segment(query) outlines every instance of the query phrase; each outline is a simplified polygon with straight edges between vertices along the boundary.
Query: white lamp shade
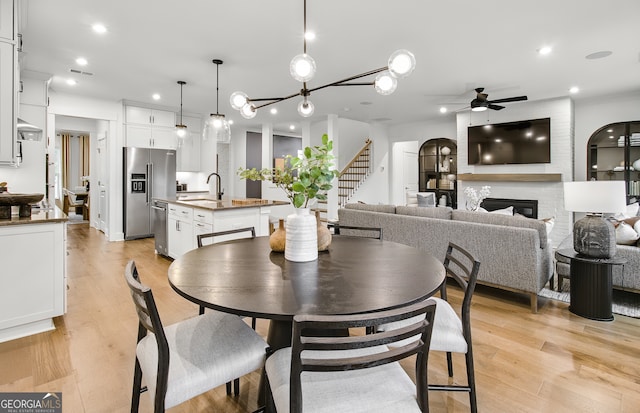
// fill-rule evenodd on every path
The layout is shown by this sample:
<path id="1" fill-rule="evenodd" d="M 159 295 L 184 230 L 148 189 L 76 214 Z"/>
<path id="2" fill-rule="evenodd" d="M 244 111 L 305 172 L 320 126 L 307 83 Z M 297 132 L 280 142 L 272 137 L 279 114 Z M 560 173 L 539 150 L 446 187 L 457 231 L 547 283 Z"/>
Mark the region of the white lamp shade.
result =
<path id="1" fill-rule="evenodd" d="M 564 206 L 566 210 L 575 212 L 596 213 L 616 213 L 625 211 L 626 207 L 625 181 L 583 181 L 579 182 L 564 182 Z"/>

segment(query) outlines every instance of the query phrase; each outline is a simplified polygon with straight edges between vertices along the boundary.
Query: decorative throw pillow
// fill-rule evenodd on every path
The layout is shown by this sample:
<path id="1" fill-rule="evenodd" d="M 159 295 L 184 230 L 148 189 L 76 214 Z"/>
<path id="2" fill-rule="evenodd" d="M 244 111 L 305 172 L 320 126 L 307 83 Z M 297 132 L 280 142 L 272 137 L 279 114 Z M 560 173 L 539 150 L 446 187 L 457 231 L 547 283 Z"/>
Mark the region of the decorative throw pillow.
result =
<path id="1" fill-rule="evenodd" d="M 435 207 L 435 195 L 434 193 L 422 194 L 419 193 L 415 195 L 417 196 L 418 207 Z"/>
<path id="2" fill-rule="evenodd" d="M 635 245 L 639 237 L 638 233 L 628 224 L 623 221 L 620 221 L 617 226 L 615 230 L 616 238 L 616 243 L 620 245 Z"/>
<path id="3" fill-rule="evenodd" d="M 546 232 L 548 236 L 549 235 L 553 228 L 555 223 L 555 217 L 551 217 L 549 218 L 541 219 L 540 221 L 544 222 L 546 228 Z"/>
<path id="4" fill-rule="evenodd" d="M 509 207 L 501 209 L 493 210 L 494 211 L 489 211 L 489 213 L 514 216 L 513 215 L 513 206 L 509 206 Z"/>
<path id="5" fill-rule="evenodd" d="M 632 217 L 623 219 L 624 222 L 635 228 L 636 223 L 640 220 L 640 216 L 634 216 Z"/>

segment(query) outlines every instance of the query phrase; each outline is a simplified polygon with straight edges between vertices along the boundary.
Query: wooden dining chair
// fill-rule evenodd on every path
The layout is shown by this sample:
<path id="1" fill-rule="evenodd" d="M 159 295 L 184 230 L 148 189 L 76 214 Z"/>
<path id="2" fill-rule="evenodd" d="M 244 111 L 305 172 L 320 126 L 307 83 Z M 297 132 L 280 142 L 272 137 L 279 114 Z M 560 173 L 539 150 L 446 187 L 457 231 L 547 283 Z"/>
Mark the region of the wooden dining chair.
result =
<path id="1" fill-rule="evenodd" d="M 428 389 L 435 391 L 460 391 L 469 393 L 471 412 L 477 413 L 477 405 L 471 331 L 471 321 L 470 314 L 472 297 L 475 289 L 480 263 L 468 251 L 457 245 L 450 242 L 445 256 L 444 265 L 447 277 L 440 289 L 440 298 L 431 298 L 436 301 L 437 307 L 432 336 L 431 350 L 446 352 L 448 371 L 449 377 L 453 377 L 452 353 L 465 353 L 467 380 L 467 385 L 437 384 L 429 384 Z M 465 293 L 459 310 L 461 318 L 447 300 L 447 280 L 454 280 Z M 409 322 L 396 322 L 376 327 L 376 331 L 390 331 L 394 329 L 402 328 Z"/>
<path id="2" fill-rule="evenodd" d="M 295 315 L 293 322 L 292 346 L 278 350 L 267 358 L 265 365 L 266 381 L 266 402 L 268 407 L 282 413 L 341 412 L 428 412 L 427 371 L 427 361 L 435 308 L 435 303 L 429 299 L 421 302 L 386 311 L 354 315 Z M 354 329 L 418 317 L 417 321 L 401 329 L 373 334 L 342 337 L 328 337 L 324 334 L 317 335 L 318 331 Z M 397 361 L 413 355 L 417 356 L 415 375 L 416 385 Z M 389 344 L 407 339 L 411 342 L 400 348 L 390 349 Z"/>
<path id="3" fill-rule="evenodd" d="M 255 227 L 246 227 L 244 228 L 239 228 L 230 230 L 199 234 L 197 236 L 197 245 L 199 248 L 205 245 L 203 241 L 204 240 L 209 238 L 213 238 L 221 236 L 234 234 L 246 232 L 251 232 L 251 238 L 255 238 Z"/>
<path id="4" fill-rule="evenodd" d="M 138 412 L 140 393 L 148 389 L 154 401 L 154 412 L 161 412 L 218 386 L 263 367 L 268 345 L 261 337 L 237 316 L 215 311 L 184 320 L 166 327 L 162 324 L 151 289 L 141 282 L 133 259 L 126 266 L 124 275 L 132 296 L 139 322 L 132 396 L 131 412 Z M 141 387 L 143 374 L 147 385 L 145 389 Z"/>
<path id="5" fill-rule="evenodd" d="M 357 236 L 382 240 L 383 236 L 383 229 L 380 227 L 367 227 L 361 226 L 341 225 L 338 223 L 330 223 L 327 227 L 334 230 L 333 235 L 342 235 Z M 341 230 L 348 230 L 344 232 Z"/>
<path id="6" fill-rule="evenodd" d="M 197 235 L 197 245 L 199 249 L 204 246 L 203 240 L 210 238 L 214 238 L 220 236 L 242 233 L 246 232 L 251 234 L 251 238 L 255 238 L 255 227 L 246 227 L 244 228 L 240 228 L 224 231 L 222 231 L 200 234 Z M 199 306 L 199 314 L 203 314 L 205 310 L 205 306 Z M 252 327 L 255 331 L 256 323 L 256 319 L 252 317 Z"/>

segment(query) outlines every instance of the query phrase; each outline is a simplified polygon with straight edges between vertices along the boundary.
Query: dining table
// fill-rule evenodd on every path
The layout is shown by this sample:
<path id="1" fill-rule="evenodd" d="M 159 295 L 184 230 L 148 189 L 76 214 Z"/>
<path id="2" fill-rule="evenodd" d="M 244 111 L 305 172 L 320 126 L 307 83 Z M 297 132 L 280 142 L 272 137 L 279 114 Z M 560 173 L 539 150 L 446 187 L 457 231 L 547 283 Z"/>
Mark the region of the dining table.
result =
<path id="1" fill-rule="evenodd" d="M 290 346 L 293 316 L 297 314 L 342 315 L 386 310 L 421 301 L 431 296 L 439 289 L 445 278 L 444 265 L 430 253 L 407 245 L 376 239 L 340 235 L 334 236 L 328 251 L 319 252 L 317 260 L 306 262 L 294 262 L 286 260 L 283 253 L 270 251 L 269 237 L 248 238 L 209 245 L 189 251 L 173 261 L 168 270 L 168 282 L 179 295 L 201 306 L 228 313 L 270 320 L 267 340 L 272 350 Z"/>
<path id="2" fill-rule="evenodd" d="M 355 314 L 386 310 L 425 300 L 439 290 L 446 277 L 444 265 L 430 253 L 407 245 L 376 239 L 335 234 L 328 250 L 319 252 L 317 259 L 309 262 L 295 262 L 284 259 L 284 253 L 271 251 L 268 237 L 247 238 L 208 245 L 189 251 L 173 261 L 168 270 L 168 279 L 171 286 L 179 295 L 201 306 L 228 313 L 270 320 L 267 341 L 272 351 L 291 345 L 293 317 L 298 314 L 336 315 Z M 258 404 L 265 405 L 264 371 L 259 384 Z"/>

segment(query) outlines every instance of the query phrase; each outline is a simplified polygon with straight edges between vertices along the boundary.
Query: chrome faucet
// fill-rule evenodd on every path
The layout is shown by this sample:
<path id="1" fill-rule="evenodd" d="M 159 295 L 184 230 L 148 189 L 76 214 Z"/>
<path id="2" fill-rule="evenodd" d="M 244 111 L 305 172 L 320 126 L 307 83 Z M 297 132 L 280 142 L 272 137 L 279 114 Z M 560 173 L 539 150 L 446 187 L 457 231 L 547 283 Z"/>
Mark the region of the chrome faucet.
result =
<path id="1" fill-rule="evenodd" d="M 221 186 L 221 178 L 219 174 L 214 172 L 208 175 L 206 183 L 209 184 L 210 178 L 211 176 L 215 175 L 216 177 L 216 191 L 217 199 L 222 201 L 222 197 L 224 193 L 220 188 Z"/>

